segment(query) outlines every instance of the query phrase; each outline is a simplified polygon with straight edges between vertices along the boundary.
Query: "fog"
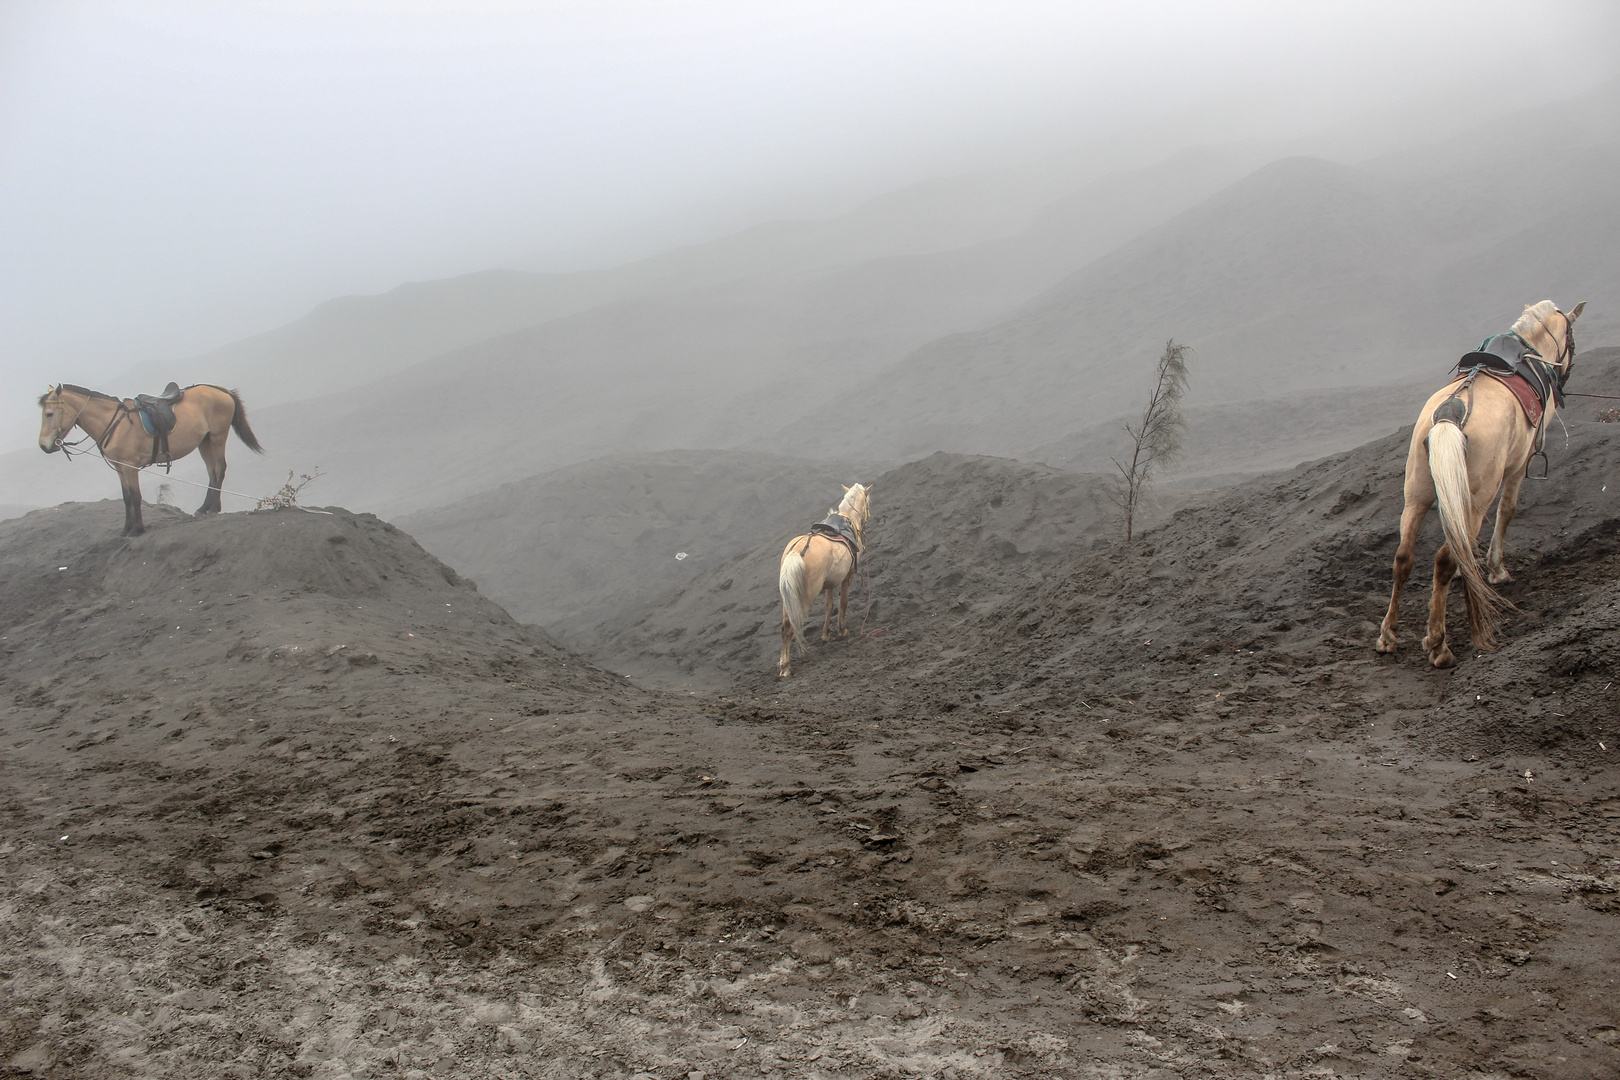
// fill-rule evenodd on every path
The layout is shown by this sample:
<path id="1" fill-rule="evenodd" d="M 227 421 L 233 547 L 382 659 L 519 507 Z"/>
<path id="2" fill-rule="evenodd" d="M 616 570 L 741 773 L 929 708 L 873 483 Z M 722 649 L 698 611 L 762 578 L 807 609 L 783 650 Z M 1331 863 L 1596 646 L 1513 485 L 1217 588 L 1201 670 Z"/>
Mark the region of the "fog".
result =
<path id="1" fill-rule="evenodd" d="M 17 4 L 0 6 L 0 420 L 8 449 L 31 442 L 38 417 L 32 400 L 48 380 L 96 384 L 143 362 L 184 358 L 293 320 L 327 299 L 493 268 L 560 270 L 605 267 L 763 222 L 839 214 L 879 194 L 932 178 L 1040 160 L 1106 136 L 1159 128 L 1171 143 L 1332 135 L 1312 150 L 1350 161 L 1590 88 L 1620 69 L 1620 17 L 1612 3 L 1460 3 L 798 4 Z M 1481 161 L 1518 168 L 1502 147 L 1481 147 Z"/>

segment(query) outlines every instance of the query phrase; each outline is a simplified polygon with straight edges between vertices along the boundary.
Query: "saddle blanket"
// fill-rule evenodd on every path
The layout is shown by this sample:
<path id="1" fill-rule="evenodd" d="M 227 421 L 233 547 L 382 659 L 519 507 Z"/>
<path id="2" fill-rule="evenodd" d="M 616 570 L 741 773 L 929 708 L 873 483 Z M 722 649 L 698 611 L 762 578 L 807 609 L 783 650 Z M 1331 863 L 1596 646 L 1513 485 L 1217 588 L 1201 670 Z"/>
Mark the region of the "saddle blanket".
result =
<path id="1" fill-rule="evenodd" d="M 1544 409 L 1544 405 L 1536 390 L 1523 376 L 1516 373 L 1506 374 L 1486 368 L 1483 374 L 1501 383 L 1514 394 L 1531 426 L 1536 427 L 1540 422 Z M 1459 373 L 1453 383 L 1462 381 L 1467 373 Z"/>

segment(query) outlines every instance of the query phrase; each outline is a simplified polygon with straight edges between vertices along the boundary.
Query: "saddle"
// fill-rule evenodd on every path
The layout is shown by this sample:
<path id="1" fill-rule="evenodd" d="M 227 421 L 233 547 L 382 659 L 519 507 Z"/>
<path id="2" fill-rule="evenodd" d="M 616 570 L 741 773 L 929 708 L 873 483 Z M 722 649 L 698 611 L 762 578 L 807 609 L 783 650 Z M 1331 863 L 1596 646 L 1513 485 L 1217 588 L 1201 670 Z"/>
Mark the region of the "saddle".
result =
<path id="1" fill-rule="evenodd" d="M 858 566 L 859 554 L 859 546 L 852 525 L 843 515 L 833 513 L 823 520 L 812 525 L 809 531 L 810 536 L 819 535 L 845 545 L 849 550 L 854 561 Z"/>
<path id="2" fill-rule="evenodd" d="M 1539 424 L 1549 396 L 1560 409 L 1564 406 L 1564 396 L 1552 368 L 1537 351 L 1516 334 L 1508 333 L 1488 337 L 1477 350 L 1463 356 L 1455 366 L 1461 378 L 1470 370 L 1478 368 L 1501 383 L 1514 393 L 1533 428 Z"/>
<path id="3" fill-rule="evenodd" d="M 155 464 L 161 459 L 166 469 L 171 465 L 168 437 L 177 423 L 172 407 L 181 401 L 185 392 L 174 382 L 170 382 L 160 395 L 137 395 L 135 399 L 136 407 L 143 428 L 153 440 L 151 461 Z"/>

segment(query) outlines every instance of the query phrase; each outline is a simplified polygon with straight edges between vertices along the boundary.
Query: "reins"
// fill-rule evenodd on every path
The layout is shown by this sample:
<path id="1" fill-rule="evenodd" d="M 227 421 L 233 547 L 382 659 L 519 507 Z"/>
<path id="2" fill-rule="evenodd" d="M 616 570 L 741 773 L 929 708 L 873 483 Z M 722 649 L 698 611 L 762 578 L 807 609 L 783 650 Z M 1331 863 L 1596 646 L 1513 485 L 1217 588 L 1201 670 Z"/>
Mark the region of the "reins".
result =
<path id="1" fill-rule="evenodd" d="M 138 469 L 142 469 L 156 463 L 155 459 L 145 465 L 135 465 L 108 458 L 104 449 L 120 423 L 135 411 L 118 399 L 111 399 L 114 403 L 114 413 L 100 436 L 96 437 L 86 429 L 86 435 L 70 442 L 63 438 L 59 428 L 56 445 L 62 450 L 66 459 L 70 462 L 74 457 L 90 454 L 90 449 L 80 449 L 84 441 L 91 440 L 100 458 L 115 470 L 120 465 Z M 78 424 L 83 411 L 82 407 L 76 409 L 73 423 L 66 425 L 68 431 Z M 57 404 L 66 404 L 58 391 Z"/>

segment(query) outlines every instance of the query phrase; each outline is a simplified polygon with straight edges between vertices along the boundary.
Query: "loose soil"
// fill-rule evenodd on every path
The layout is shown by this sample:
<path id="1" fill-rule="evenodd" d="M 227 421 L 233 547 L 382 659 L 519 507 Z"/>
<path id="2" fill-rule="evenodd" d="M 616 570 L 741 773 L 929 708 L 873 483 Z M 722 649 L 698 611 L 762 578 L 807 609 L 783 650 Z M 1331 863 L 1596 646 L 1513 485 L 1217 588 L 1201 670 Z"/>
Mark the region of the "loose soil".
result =
<path id="1" fill-rule="evenodd" d="M 1130 547 L 1108 533 L 1099 489 L 1034 465 L 941 455 L 877 477 L 867 633 L 810 646 L 789 681 L 773 677 L 772 553 L 704 569 L 652 611 L 600 627 L 592 663 L 517 621 L 389 523 L 335 509 L 196 518 L 153 506 L 146 536 L 120 540 L 117 503 L 69 504 L 0 523 L 0 1063 L 39 1077 L 570 1077 L 1596 1077 L 1619 1073 L 1620 871 L 1620 429 L 1570 411 L 1568 443 L 1555 428 L 1551 480 L 1529 484 L 1510 539 L 1512 617 L 1503 649 L 1432 671 L 1414 642 L 1428 590 L 1412 589 L 1398 657 L 1372 654 L 1400 502 L 1401 436 L 1190 502 Z M 674 606 L 689 628 L 646 686 L 618 672 Z M 1602 356 L 1586 358 L 1585 390 L 1620 394 Z"/>

